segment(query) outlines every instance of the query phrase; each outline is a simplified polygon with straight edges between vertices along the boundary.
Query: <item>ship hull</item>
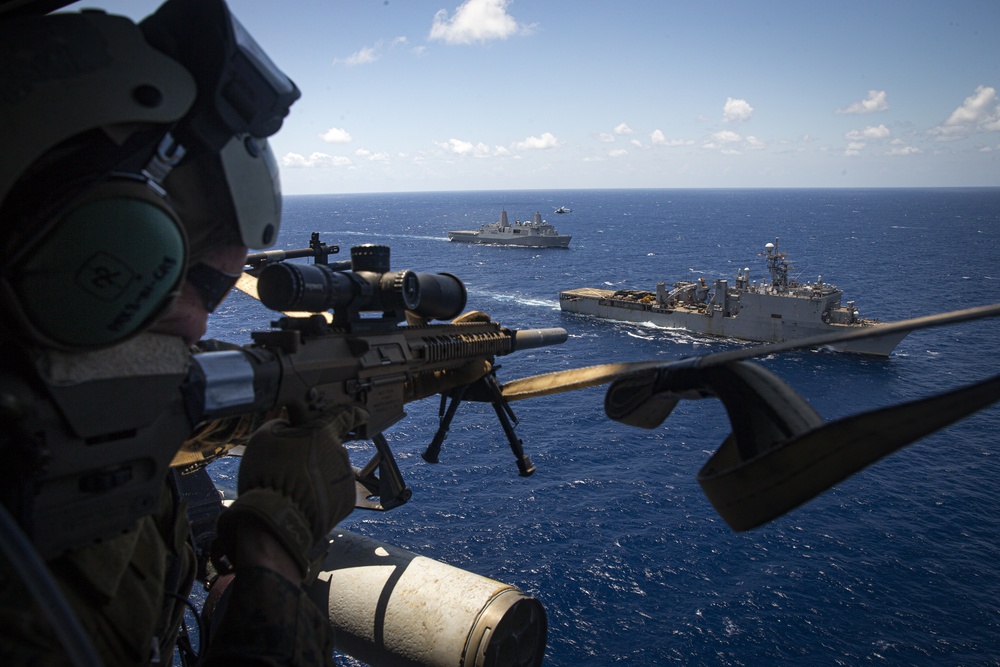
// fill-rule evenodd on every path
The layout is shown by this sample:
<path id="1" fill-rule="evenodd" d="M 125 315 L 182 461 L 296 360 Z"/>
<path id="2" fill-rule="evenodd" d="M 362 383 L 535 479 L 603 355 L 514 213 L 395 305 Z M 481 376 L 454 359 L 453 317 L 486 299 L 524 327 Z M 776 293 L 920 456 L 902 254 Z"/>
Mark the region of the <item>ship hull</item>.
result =
<path id="1" fill-rule="evenodd" d="M 537 235 L 526 235 L 522 236 L 508 235 L 489 236 L 476 231 L 453 231 L 448 233 L 449 240 L 455 242 L 526 247 L 552 247 L 567 248 L 571 239 L 570 235 L 547 236 Z"/>
<path id="2" fill-rule="evenodd" d="M 613 291 L 591 288 L 560 292 L 560 306 L 563 311 L 617 321 L 649 323 L 660 327 L 681 329 L 695 333 L 764 343 L 794 340 L 816 335 L 880 326 L 874 323 L 844 324 L 828 324 L 821 320 L 822 303 L 810 300 L 766 295 L 742 295 L 738 314 L 724 316 L 721 311 L 705 308 L 684 307 L 666 308 L 653 303 L 643 303 L 613 298 Z M 837 351 L 887 357 L 906 335 L 906 332 L 874 337 L 828 346 Z"/>

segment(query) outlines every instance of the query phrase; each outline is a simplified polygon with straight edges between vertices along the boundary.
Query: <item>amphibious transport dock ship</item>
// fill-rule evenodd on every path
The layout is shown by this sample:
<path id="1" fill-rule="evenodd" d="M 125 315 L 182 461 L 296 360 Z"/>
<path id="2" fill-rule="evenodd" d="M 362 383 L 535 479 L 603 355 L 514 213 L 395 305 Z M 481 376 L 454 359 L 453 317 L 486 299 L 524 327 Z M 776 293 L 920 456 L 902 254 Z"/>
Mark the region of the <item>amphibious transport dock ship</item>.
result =
<path id="1" fill-rule="evenodd" d="M 681 328 L 692 332 L 760 342 L 778 342 L 861 327 L 881 327 L 879 321 L 860 318 L 853 300 L 841 305 L 842 291 L 833 285 L 822 282 L 822 276 L 813 284 L 801 284 L 788 277 L 790 265 L 785 253 L 779 252 L 776 243 L 767 243 L 764 251 L 771 282 L 751 283 L 748 268 L 738 271 L 732 286 L 723 278 L 710 287 L 702 278 L 696 282 L 680 281 L 668 290 L 665 282 L 658 283 L 655 293 L 631 290 L 616 291 L 594 288 L 581 288 L 560 292 L 560 306 L 563 311 L 622 321 L 647 322 L 666 328 Z M 829 346 L 839 351 L 882 356 L 888 356 L 907 333 L 894 333 Z"/>
<path id="2" fill-rule="evenodd" d="M 481 226 L 479 230 L 461 230 L 448 232 L 449 240 L 458 242 L 533 247 L 568 247 L 571 235 L 559 234 L 552 225 L 542 220 L 540 214 L 536 212 L 531 222 L 515 221 L 514 226 L 509 223 L 506 211 L 502 210 L 499 221 Z"/>

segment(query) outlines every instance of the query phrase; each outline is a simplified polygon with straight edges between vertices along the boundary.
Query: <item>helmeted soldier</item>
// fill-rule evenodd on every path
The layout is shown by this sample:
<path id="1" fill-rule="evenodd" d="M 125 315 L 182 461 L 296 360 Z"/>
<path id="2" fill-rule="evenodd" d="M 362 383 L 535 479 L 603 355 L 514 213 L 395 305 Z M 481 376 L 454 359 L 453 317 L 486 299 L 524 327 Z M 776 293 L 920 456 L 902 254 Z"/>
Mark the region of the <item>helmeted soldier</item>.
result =
<path id="1" fill-rule="evenodd" d="M 0 448 L 3 452 L 0 571 L 0 662 L 7 664 L 141 664 L 168 659 L 196 569 L 185 516 L 169 471 L 170 461 L 195 427 L 185 411 L 181 392 L 192 344 L 203 336 L 207 317 L 236 282 L 248 249 L 271 246 L 279 231 L 281 199 L 277 168 L 266 139 L 277 131 L 299 92 L 219 0 L 170 0 L 140 24 L 98 11 L 0 18 L 0 341 L 5 348 L 0 367 Z M 240 497 L 219 521 L 215 558 L 236 572 L 207 661 L 252 664 L 322 663 L 331 659 L 327 619 L 308 600 L 302 585 L 327 532 L 354 506 L 354 475 L 340 437 L 366 416 L 360 410 L 341 407 L 315 423 L 293 427 L 281 420 L 267 422 L 251 439 L 240 470 Z"/>

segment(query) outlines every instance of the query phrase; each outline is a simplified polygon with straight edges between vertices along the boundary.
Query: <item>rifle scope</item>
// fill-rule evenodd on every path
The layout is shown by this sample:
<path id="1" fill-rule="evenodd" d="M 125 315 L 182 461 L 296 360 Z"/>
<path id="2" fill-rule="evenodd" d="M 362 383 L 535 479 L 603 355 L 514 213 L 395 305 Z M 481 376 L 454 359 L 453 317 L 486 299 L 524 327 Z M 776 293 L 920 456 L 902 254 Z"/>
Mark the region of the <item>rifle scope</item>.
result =
<path id="1" fill-rule="evenodd" d="M 257 288 L 262 303 L 272 310 L 318 312 L 344 308 L 353 311 L 380 311 L 387 312 L 407 310 L 429 319 L 452 319 L 461 313 L 466 303 L 466 290 L 460 279 L 450 274 L 417 273 L 409 270 L 389 272 L 389 250 L 388 246 L 366 245 L 352 248 L 351 271 L 339 271 L 323 264 L 299 264 L 280 262 L 268 266 L 260 272 Z"/>

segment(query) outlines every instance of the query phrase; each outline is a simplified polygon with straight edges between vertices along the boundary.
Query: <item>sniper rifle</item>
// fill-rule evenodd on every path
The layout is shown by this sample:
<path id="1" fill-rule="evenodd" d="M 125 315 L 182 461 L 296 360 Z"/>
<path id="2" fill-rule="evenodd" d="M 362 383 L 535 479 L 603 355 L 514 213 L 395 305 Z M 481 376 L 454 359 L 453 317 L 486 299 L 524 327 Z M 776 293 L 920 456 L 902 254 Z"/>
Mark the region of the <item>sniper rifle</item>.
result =
<path id="1" fill-rule="evenodd" d="M 495 356 L 565 342 L 568 332 L 560 328 L 513 331 L 485 318 L 432 325 L 429 320 L 452 320 L 466 308 L 466 289 L 454 275 L 389 270 L 390 248 L 376 244 L 351 248 L 350 270 L 327 264 L 316 249 L 321 246 L 315 233 L 309 250 L 285 251 L 286 257 L 311 256 L 318 260 L 311 265 L 272 259 L 258 263 L 256 285 L 252 278 L 239 285 L 274 310 L 289 313 L 272 323 L 273 330 L 252 333 L 253 344 L 234 350 L 195 353 L 186 387 L 188 411 L 196 422 L 285 407 L 292 422 L 305 423 L 337 405 L 357 405 L 369 411 L 368 422 L 346 437 L 357 440 L 372 440 L 377 452 L 358 473 L 358 508 L 386 510 L 404 503 L 411 497 L 382 432 L 405 417 L 405 403 L 437 393 L 453 394 L 453 408 L 461 398 L 492 403 L 513 452 L 520 476 L 531 475 L 535 469 L 512 428 L 516 418 L 501 392 L 493 363 Z M 442 424 L 425 458 L 434 463 L 453 411 Z"/>

